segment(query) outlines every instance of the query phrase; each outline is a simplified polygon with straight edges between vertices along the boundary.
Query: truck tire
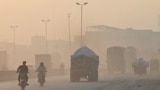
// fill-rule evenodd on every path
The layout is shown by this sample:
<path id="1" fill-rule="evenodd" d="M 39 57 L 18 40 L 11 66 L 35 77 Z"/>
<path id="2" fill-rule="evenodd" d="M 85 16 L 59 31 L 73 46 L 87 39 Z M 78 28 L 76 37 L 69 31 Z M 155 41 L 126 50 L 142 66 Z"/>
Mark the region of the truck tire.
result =
<path id="1" fill-rule="evenodd" d="M 71 82 L 75 82 L 75 76 L 73 72 L 70 72 L 70 80 Z"/>
<path id="2" fill-rule="evenodd" d="M 89 82 L 93 81 L 93 72 L 91 70 L 88 75 L 88 80 Z"/>
<path id="3" fill-rule="evenodd" d="M 76 77 L 76 82 L 79 82 L 80 80 L 80 76 L 78 74 Z"/>
<path id="4" fill-rule="evenodd" d="M 91 81 L 96 81 L 97 77 L 96 69 L 92 70 L 93 72 L 92 76 L 93 74 L 93 80 Z"/>
<path id="5" fill-rule="evenodd" d="M 96 70 L 95 75 L 95 81 L 98 81 L 98 70 Z"/>
<path id="6" fill-rule="evenodd" d="M 88 77 L 88 81 L 91 82 L 96 81 L 96 77 L 97 79 L 96 74 L 96 70 L 97 69 L 93 68 L 92 69 L 89 73 Z"/>

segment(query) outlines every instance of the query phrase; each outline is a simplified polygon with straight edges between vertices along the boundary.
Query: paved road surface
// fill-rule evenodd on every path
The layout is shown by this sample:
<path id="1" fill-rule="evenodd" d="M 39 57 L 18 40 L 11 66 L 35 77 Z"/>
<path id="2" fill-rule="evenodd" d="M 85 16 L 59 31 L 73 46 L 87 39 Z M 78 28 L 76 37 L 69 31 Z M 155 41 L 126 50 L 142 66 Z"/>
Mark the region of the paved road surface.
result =
<path id="1" fill-rule="evenodd" d="M 33 79 L 29 81 L 30 85 L 30 86 L 27 87 L 26 90 L 160 90 L 160 81 L 158 77 L 159 76 L 151 76 L 141 77 L 129 76 L 131 77 L 125 76 L 107 76 L 102 75 L 100 76 L 100 80 L 97 82 L 88 82 L 84 80 L 80 82 L 71 83 L 69 80 L 69 75 L 65 75 L 67 76 L 58 76 L 47 78 L 47 82 L 46 82 L 44 87 L 40 87 L 38 83 L 37 84 L 37 79 Z M 4 82 L 0 84 L 0 90 L 20 90 L 20 87 L 18 86 L 16 81 L 13 81 L 9 82 Z"/>

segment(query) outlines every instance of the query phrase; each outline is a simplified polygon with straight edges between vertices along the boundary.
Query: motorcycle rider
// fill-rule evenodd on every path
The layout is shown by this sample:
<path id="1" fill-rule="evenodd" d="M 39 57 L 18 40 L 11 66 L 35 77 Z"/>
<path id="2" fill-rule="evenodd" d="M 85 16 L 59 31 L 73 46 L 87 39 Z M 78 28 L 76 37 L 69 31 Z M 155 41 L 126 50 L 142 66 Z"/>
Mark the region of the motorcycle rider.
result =
<path id="1" fill-rule="evenodd" d="M 38 71 L 38 83 L 40 78 L 41 78 L 40 75 L 41 74 L 45 75 L 43 77 L 45 83 L 45 77 L 47 70 L 43 62 L 42 61 L 36 71 L 37 73 Z"/>
<path id="2" fill-rule="evenodd" d="M 60 69 L 62 72 L 63 75 L 64 73 L 65 66 L 63 62 L 60 64 Z"/>
<path id="3" fill-rule="evenodd" d="M 19 85 L 18 83 L 19 86 L 20 84 L 20 76 L 21 74 L 25 74 L 26 84 L 26 85 L 30 85 L 28 83 L 28 77 L 27 73 L 29 72 L 28 67 L 26 64 L 26 61 L 24 61 L 23 60 L 22 65 L 20 65 L 17 69 L 17 73 L 19 73 L 18 78 Z"/>

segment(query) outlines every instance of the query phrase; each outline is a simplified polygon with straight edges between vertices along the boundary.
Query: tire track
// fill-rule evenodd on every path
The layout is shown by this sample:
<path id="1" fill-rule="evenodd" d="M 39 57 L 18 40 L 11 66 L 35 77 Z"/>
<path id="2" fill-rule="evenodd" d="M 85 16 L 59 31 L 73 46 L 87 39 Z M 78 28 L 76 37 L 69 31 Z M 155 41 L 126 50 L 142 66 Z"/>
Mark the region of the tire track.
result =
<path id="1" fill-rule="evenodd" d="M 121 84 L 121 83 L 125 83 L 127 81 L 125 80 L 116 80 L 109 82 L 107 85 L 101 86 L 93 90 L 102 90 L 108 87 L 110 87 Z"/>

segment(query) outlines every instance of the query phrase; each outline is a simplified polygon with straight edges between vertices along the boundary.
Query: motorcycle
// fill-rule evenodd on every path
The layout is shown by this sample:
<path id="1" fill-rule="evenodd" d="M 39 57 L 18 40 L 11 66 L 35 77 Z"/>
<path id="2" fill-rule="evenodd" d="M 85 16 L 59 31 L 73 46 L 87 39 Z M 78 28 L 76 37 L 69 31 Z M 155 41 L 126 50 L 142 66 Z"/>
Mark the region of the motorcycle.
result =
<path id="1" fill-rule="evenodd" d="M 20 74 L 20 84 L 21 90 L 25 90 L 25 88 L 27 84 L 26 78 L 26 74 Z"/>
<path id="2" fill-rule="evenodd" d="M 45 72 L 39 72 L 38 77 L 38 81 L 41 87 L 42 85 L 43 87 L 45 80 Z"/>

